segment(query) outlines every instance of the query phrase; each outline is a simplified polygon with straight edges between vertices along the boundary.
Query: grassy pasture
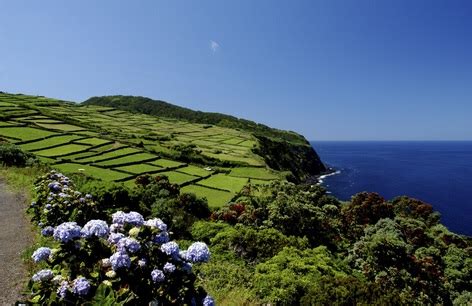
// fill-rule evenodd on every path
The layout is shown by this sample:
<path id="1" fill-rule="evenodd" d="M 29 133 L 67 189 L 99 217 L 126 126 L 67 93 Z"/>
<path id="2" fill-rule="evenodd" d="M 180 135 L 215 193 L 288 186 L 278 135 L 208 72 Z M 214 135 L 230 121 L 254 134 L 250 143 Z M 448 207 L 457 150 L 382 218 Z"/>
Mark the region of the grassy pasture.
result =
<path id="1" fill-rule="evenodd" d="M 236 167 L 238 168 L 233 168 L 230 173 L 231 176 L 238 177 L 244 177 L 257 179 L 264 180 L 274 180 L 279 178 L 276 174 L 269 170 L 265 168 L 249 167 Z"/>
<path id="2" fill-rule="evenodd" d="M 247 184 L 248 180 L 247 178 L 242 178 L 229 176 L 225 174 L 216 174 L 204 180 L 198 182 L 199 185 L 216 188 L 229 191 L 235 193 L 239 192 L 243 187 Z"/>
<path id="3" fill-rule="evenodd" d="M 100 155 L 87 158 L 81 160 L 81 162 L 86 163 L 98 162 L 109 158 L 118 158 L 123 156 L 124 155 L 134 153 L 139 153 L 142 151 L 133 148 L 127 147 L 124 148 L 112 151 L 106 152 Z"/>
<path id="4" fill-rule="evenodd" d="M 176 171 L 196 176 L 203 177 L 207 176 L 213 173 L 213 171 L 209 171 L 199 167 L 192 165 L 188 165 L 188 166 L 181 168 L 180 168 Z"/>
<path id="5" fill-rule="evenodd" d="M 138 153 L 136 154 L 130 155 L 117 158 L 101 162 L 98 162 L 97 165 L 104 166 L 117 166 L 130 163 L 138 163 L 155 158 L 158 156 L 147 153 Z"/>
<path id="6" fill-rule="evenodd" d="M 15 104 L 8 102 L 0 101 L 0 107 L 9 107 L 14 106 L 12 107 L 16 106 Z"/>
<path id="7" fill-rule="evenodd" d="M 113 168 L 119 170 L 120 170 L 128 172 L 135 174 L 142 174 L 159 170 L 163 169 L 163 168 L 156 166 L 148 164 L 142 163 L 144 164 L 137 164 L 125 166 L 117 167 Z"/>
<path id="8" fill-rule="evenodd" d="M 61 144 L 66 144 L 76 139 L 82 138 L 80 137 L 82 136 L 74 135 L 61 135 L 49 138 L 40 140 L 33 142 L 21 145 L 19 146 L 23 149 L 28 151 L 37 150 Z"/>
<path id="9" fill-rule="evenodd" d="M 182 193 L 193 193 L 201 197 L 206 198 L 210 207 L 217 208 L 222 206 L 231 200 L 235 195 L 229 192 L 212 189 L 201 186 L 195 185 L 187 185 L 189 186 L 182 187 L 181 190 Z"/>
<path id="10" fill-rule="evenodd" d="M 166 172 L 162 172 L 156 175 L 164 175 L 168 177 L 170 182 L 175 184 L 179 184 L 179 185 L 196 179 L 199 178 L 188 174 L 181 173 L 173 171 L 168 171 Z"/>
<path id="11" fill-rule="evenodd" d="M 85 144 L 88 145 L 95 146 L 104 144 L 110 142 L 109 140 L 97 138 L 85 138 L 87 139 L 83 139 L 75 141 L 75 143 Z"/>
<path id="12" fill-rule="evenodd" d="M 28 127 L 4 127 L 0 128 L 0 135 L 12 138 L 16 138 L 19 139 L 23 141 L 27 141 L 44 138 L 53 135 L 57 134 L 56 133 L 49 131 Z"/>
<path id="13" fill-rule="evenodd" d="M 123 173 L 115 171 L 108 169 L 104 169 L 92 166 L 79 164 L 75 163 L 65 163 L 63 164 L 59 164 L 52 166 L 65 173 L 81 173 L 107 181 L 113 181 L 123 179 L 130 175 Z"/>
<path id="14" fill-rule="evenodd" d="M 39 126 L 48 129 L 57 130 L 67 132 L 78 131 L 83 130 L 85 129 L 81 127 L 68 124 L 55 124 L 39 123 L 35 123 Z"/>
<path id="15" fill-rule="evenodd" d="M 72 153 L 79 151 L 86 150 L 88 147 L 84 145 L 74 144 L 68 144 L 50 149 L 46 149 L 34 152 L 36 154 L 42 156 L 48 157 L 52 157 L 64 155 Z"/>
<path id="16" fill-rule="evenodd" d="M 177 167 L 185 165 L 184 163 L 179 162 L 161 158 L 157 160 L 150 162 L 151 164 L 159 166 L 165 168 L 170 168 Z"/>

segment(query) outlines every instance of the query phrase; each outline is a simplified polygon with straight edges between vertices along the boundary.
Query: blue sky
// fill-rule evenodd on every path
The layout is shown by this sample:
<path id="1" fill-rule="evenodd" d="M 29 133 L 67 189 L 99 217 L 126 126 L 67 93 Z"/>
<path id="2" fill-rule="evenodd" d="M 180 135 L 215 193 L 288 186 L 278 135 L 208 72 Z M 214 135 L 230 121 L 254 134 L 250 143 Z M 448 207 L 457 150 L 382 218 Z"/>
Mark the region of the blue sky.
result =
<path id="1" fill-rule="evenodd" d="M 30 1 L 3 1 L 0 13 L 0 90 L 42 95 L 81 102 L 91 96 L 115 94 L 143 95 L 199 110 L 222 112 L 254 120 L 274 127 L 297 131 L 312 140 L 472 140 L 472 1 L 464 0 L 387 0 L 265 1 L 261 0 L 213 1 L 84 1 Z"/>

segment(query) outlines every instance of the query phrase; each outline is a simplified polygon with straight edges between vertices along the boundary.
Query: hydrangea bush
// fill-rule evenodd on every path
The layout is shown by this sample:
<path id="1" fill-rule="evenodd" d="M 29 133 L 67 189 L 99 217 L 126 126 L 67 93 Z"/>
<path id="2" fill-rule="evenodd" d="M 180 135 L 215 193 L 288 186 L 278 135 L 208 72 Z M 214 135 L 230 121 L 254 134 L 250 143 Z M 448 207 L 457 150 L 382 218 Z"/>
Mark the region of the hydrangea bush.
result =
<path id="1" fill-rule="evenodd" d="M 65 211 L 59 219 L 64 221 L 58 225 L 46 218 L 41 220 L 46 222 L 41 230 L 42 234 L 53 241 L 51 248 L 40 247 L 32 255 L 33 261 L 39 263 L 43 269 L 34 274 L 29 284 L 32 293 L 31 302 L 40 304 L 47 303 L 80 304 L 89 302 L 98 303 L 148 304 L 155 301 L 158 305 L 165 304 L 214 305 L 213 300 L 203 289 L 195 286 L 196 275 L 192 271 L 192 264 L 206 262 L 211 258 L 207 245 L 201 242 L 196 242 L 183 251 L 175 241 L 171 241 L 166 224 L 158 218 L 146 220 L 137 212 L 115 212 L 110 217 L 111 223 L 98 219 L 69 221 L 66 216 L 71 216 Z M 71 196 L 75 194 L 69 180 L 63 175 L 53 172 L 40 182 L 40 186 L 45 186 L 55 194 L 64 193 L 64 186 L 68 186 L 65 191 Z M 78 200 L 69 203 L 80 206 L 84 203 L 90 205 L 91 196 L 83 197 L 85 202 Z M 44 193 L 40 193 L 37 205 L 44 206 L 52 201 L 43 202 Z M 72 211 L 77 208 L 67 206 L 62 209 Z M 55 214 L 61 214 L 59 209 Z M 42 214 L 42 210 L 35 210 Z"/>

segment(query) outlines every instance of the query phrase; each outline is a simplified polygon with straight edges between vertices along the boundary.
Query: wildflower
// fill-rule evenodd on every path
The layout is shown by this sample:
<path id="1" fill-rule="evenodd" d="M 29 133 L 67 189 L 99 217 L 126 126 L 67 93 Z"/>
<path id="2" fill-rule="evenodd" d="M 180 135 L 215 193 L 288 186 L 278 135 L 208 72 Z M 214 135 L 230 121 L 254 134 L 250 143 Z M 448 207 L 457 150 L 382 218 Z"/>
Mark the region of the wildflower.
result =
<path id="1" fill-rule="evenodd" d="M 54 232 L 54 228 L 52 226 L 48 226 L 46 227 L 41 230 L 41 234 L 44 236 L 52 236 Z"/>
<path id="2" fill-rule="evenodd" d="M 165 276 L 163 272 L 160 270 L 156 269 L 151 272 L 151 277 L 154 282 L 157 283 L 161 282 L 165 280 Z"/>
<path id="3" fill-rule="evenodd" d="M 57 295 L 61 298 L 59 299 L 64 299 L 66 296 L 69 289 L 69 285 L 67 281 L 62 281 L 59 288 L 57 290 Z"/>
<path id="4" fill-rule="evenodd" d="M 35 263 L 43 260 L 47 260 L 51 254 L 51 249 L 47 247 L 40 247 L 31 255 L 33 256 L 31 256 Z"/>
<path id="5" fill-rule="evenodd" d="M 54 276 L 52 271 L 48 269 L 46 269 L 39 271 L 33 275 L 32 280 L 32 281 L 37 282 L 42 281 L 40 282 L 47 281 L 53 278 Z"/>
<path id="6" fill-rule="evenodd" d="M 132 225 L 139 226 L 143 225 L 144 221 L 144 219 L 142 215 L 136 212 L 132 211 L 127 214 L 126 213 L 125 222 L 130 224 Z"/>
<path id="7" fill-rule="evenodd" d="M 109 234 L 109 229 L 107 224 L 105 221 L 99 220 L 91 220 L 85 224 L 82 230 L 82 234 L 86 237 L 96 236 L 99 237 L 104 237 Z"/>
<path id="8" fill-rule="evenodd" d="M 203 299 L 202 304 L 205 306 L 214 306 L 215 304 L 214 299 L 209 295 L 208 295 Z"/>
<path id="9" fill-rule="evenodd" d="M 111 233 L 108 238 L 108 242 L 112 243 L 113 244 L 117 244 L 121 239 L 125 237 L 125 235 L 121 233 Z"/>
<path id="10" fill-rule="evenodd" d="M 192 262 L 207 262 L 210 258 L 210 252 L 207 245 L 205 243 L 201 242 L 195 242 L 187 249 L 186 258 L 188 260 Z"/>
<path id="11" fill-rule="evenodd" d="M 86 278 L 82 277 L 75 279 L 73 285 L 73 290 L 74 294 L 81 296 L 86 296 L 88 293 L 90 289 L 90 284 Z"/>
<path id="12" fill-rule="evenodd" d="M 179 251 L 179 247 L 177 243 L 173 241 L 171 242 L 169 242 L 162 244 L 161 249 L 161 251 L 168 255 L 173 256 L 174 256 L 178 255 Z"/>
<path id="13" fill-rule="evenodd" d="M 176 267 L 174 264 L 167 262 L 164 266 L 163 268 L 164 272 L 171 273 L 175 271 Z"/>
<path id="14" fill-rule="evenodd" d="M 119 250 L 123 252 L 127 250 L 128 251 L 131 253 L 135 253 L 140 250 L 141 246 L 138 241 L 132 238 L 130 238 L 126 237 L 119 240 L 119 241 L 117 244 Z"/>
<path id="15" fill-rule="evenodd" d="M 167 226 L 162 220 L 158 218 L 153 218 L 155 219 L 151 219 L 144 222 L 144 225 L 155 228 L 157 228 L 162 231 L 167 231 Z"/>
<path id="16" fill-rule="evenodd" d="M 131 261 L 129 257 L 126 253 L 120 252 L 116 252 L 110 257 L 110 261 L 112 266 L 112 269 L 116 271 L 117 270 L 121 268 L 129 268 L 131 264 Z"/>
<path id="17" fill-rule="evenodd" d="M 76 222 L 65 222 L 57 226 L 54 230 L 53 237 L 57 240 L 62 241 L 60 242 L 66 243 L 70 241 L 75 238 L 79 238 L 81 235 L 81 230 L 80 226 L 78 226 Z"/>

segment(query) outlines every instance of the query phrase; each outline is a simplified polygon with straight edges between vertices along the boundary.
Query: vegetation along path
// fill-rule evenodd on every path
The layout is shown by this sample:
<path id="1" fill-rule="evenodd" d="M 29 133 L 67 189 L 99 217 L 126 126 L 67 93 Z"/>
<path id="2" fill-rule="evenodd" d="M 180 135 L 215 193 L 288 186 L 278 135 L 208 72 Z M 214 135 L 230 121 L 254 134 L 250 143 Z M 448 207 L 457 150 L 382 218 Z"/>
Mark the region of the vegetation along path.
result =
<path id="1" fill-rule="evenodd" d="M 0 179 L 0 276 L 0 305 L 11 305 L 18 300 L 22 300 L 21 292 L 23 288 L 26 275 L 26 268 L 21 258 L 21 254 L 26 248 L 32 244 L 32 234 L 30 224 L 27 220 L 25 214 L 26 200 L 23 195 L 9 191 L 7 185 Z"/>

